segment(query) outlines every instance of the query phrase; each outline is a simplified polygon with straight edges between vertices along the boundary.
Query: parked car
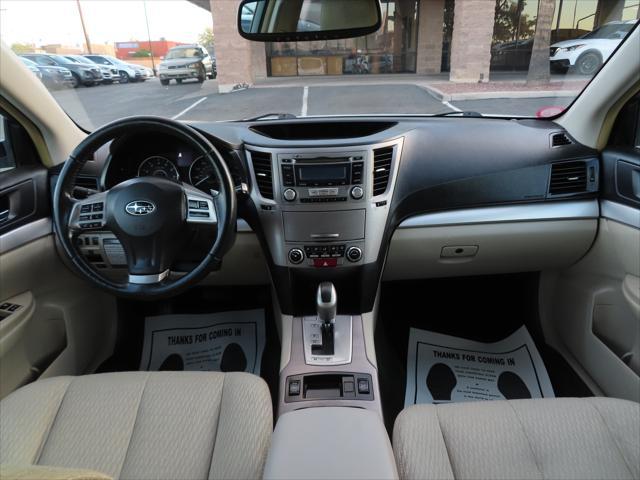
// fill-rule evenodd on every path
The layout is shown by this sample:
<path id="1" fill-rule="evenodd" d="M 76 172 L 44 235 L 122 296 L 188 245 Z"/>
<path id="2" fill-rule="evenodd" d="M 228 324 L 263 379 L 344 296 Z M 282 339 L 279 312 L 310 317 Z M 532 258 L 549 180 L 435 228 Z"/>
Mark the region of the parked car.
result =
<path id="1" fill-rule="evenodd" d="M 40 73 L 42 81 L 48 89 L 58 89 L 63 88 L 76 87 L 78 84 L 77 80 L 68 68 L 51 65 L 41 65 L 31 59 L 21 56 L 21 60 L 24 62 L 28 62 L 36 66 Z"/>
<path id="2" fill-rule="evenodd" d="M 592 75 L 596 73 L 603 63 L 612 53 L 633 27 L 636 21 L 617 21 L 608 23 L 578 38 L 555 43 L 550 48 L 550 60 L 552 69 L 559 71 L 565 71 L 572 69 L 582 75 Z"/>
<path id="3" fill-rule="evenodd" d="M 516 41 L 505 42 L 494 45 L 491 50 L 491 68 L 498 70 L 528 70 L 533 46 L 533 37 Z"/>
<path id="4" fill-rule="evenodd" d="M 41 81 L 43 77 L 43 76 L 42 72 L 41 72 L 36 63 L 26 58 L 22 57 L 21 56 L 21 60 L 29 70 L 31 70 Z"/>
<path id="5" fill-rule="evenodd" d="M 89 87 L 101 83 L 103 78 L 99 68 L 74 62 L 62 55 L 52 54 L 24 54 L 23 56 L 42 66 L 55 67 L 63 67 L 69 70 L 74 80 L 72 85 L 75 87 L 82 85 Z"/>
<path id="6" fill-rule="evenodd" d="M 129 64 L 109 55 L 105 55 L 85 54 L 84 57 L 101 66 L 107 66 L 111 68 L 116 68 L 118 71 L 120 83 L 125 83 L 143 81 L 147 78 L 143 68 L 138 65 Z"/>
<path id="7" fill-rule="evenodd" d="M 102 84 L 110 84 L 114 82 L 119 80 L 120 76 L 117 68 L 112 66 L 102 65 L 98 65 L 103 77 Z M 77 63 L 95 66 L 96 64 L 86 57 L 79 55 L 64 55 L 72 61 Z"/>
<path id="8" fill-rule="evenodd" d="M 215 78 L 217 74 L 214 61 L 208 52 L 203 46 L 195 44 L 189 45 L 181 45 L 170 49 L 159 67 L 159 75 L 161 84 L 167 86 L 172 79 L 179 83 L 186 79 L 195 79 L 202 84 L 207 77 L 211 79 Z"/>

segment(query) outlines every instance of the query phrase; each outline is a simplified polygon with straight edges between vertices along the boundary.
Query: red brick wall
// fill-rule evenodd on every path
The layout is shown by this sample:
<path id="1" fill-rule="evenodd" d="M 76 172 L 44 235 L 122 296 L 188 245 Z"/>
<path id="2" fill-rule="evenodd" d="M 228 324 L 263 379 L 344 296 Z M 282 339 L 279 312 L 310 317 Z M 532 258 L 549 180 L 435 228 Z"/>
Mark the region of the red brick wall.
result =
<path id="1" fill-rule="evenodd" d="M 178 45 L 184 44 L 184 42 L 167 41 L 165 40 L 155 41 L 135 40 L 137 41 L 120 42 L 116 42 L 115 46 L 116 50 L 116 57 L 120 59 L 127 60 L 131 58 L 133 53 L 139 50 L 151 50 L 153 55 L 155 57 L 165 56 L 168 50 Z M 151 49 L 149 47 L 151 42 Z"/>

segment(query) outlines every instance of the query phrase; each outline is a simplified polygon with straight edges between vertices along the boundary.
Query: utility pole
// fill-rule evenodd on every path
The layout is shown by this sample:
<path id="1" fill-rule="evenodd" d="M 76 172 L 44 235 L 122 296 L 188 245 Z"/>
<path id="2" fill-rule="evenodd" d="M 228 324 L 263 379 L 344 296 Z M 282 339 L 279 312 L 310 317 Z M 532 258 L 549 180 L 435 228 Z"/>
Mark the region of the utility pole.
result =
<path id="1" fill-rule="evenodd" d="M 84 20 L 83 14 L 80 2 L 80 0 L 76 0 L 76 2 L 79 14 L 82 27 L 88 52 L 89 54 L 93 53 L 92 50 L 90 41 Z"/>
<path id="2" fill-rule="evenodd" d="M 146 4 L 146 0 L 143 0 L 145 19 L 148 37 L 150 56 L 151 54 L 152 68 L 155 76 L 156 73 L 154 56 L 152 48 L 152 44 L 149 26 L 147 11 Z"/>

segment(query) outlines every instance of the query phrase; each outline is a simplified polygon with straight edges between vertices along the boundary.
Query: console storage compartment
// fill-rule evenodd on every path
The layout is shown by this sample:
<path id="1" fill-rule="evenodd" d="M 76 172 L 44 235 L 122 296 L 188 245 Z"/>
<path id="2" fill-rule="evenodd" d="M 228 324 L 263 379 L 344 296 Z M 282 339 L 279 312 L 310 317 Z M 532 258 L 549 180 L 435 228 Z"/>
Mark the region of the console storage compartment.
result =
<path id="1" fill-rule="evenodd" d="M 294 411 L 282 415 L 277 422 L 266 464 L 263 479 L 338 479 L 342 480 L 374 478 L 379 479 L 397 479 L 398 475 L 389 437 L 379 415 L 372 411 L 358 408 L 336 407 L 319 407 Z"/>
<path id="2" fill-rule="evenodd" d="M 357 240 L 365 237 L 365 209 L 354 210 L 319 212 L 283 212 L 283 220 L 285 240 L 289 242 L 311 242 L 334 241 Z"/>

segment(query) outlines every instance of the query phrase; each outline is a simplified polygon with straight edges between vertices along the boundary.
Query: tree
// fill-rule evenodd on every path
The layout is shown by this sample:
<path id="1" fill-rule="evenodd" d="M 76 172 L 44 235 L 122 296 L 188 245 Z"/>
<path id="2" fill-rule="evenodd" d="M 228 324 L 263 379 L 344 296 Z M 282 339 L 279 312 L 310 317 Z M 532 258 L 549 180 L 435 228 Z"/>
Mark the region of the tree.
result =
<path id="1" fill-rule="evenodd" d="M 527 85 L 535 84 L 548 83 L 550 79 L 550 42 L 551 32 L 556 0 L 539 0 L 533 48 L 527 78 Z"/>
<path id="2" fill-rule="evenodd" d="M 151 57 L 151 53 L 150 50 L 146 49 L 140 49 L 138 50 L 132 54 L 132 57 L 140 58 Z"/>
<path id="3" fill-rule="evenodd" d="M 493 39 L 494 43 L 499 43 L 525 39 L 533 36 L 535 27 L 535 20 L 530 20 L 528 14 L 522 13 L 527 3 L 527 0 L 521 0 L 517 1 L 511 0 L 500 0 L 496 3 L 495 16 L 495 23 Z"/>
<path id="4" fill-rule="evenodd" d="M 16 43 L 11 44 L 11 49 L 14 53 L 18 54 L 31 53 L 35 50 L 35 46 L 32 44 Z"/>
<path id="5" fill-rule="evenodd" d="M 210 53 L 213 49 L 215 40 L 212 28 L 208 27 L 198 36 L 198 43 L 204 46 Z"/>

